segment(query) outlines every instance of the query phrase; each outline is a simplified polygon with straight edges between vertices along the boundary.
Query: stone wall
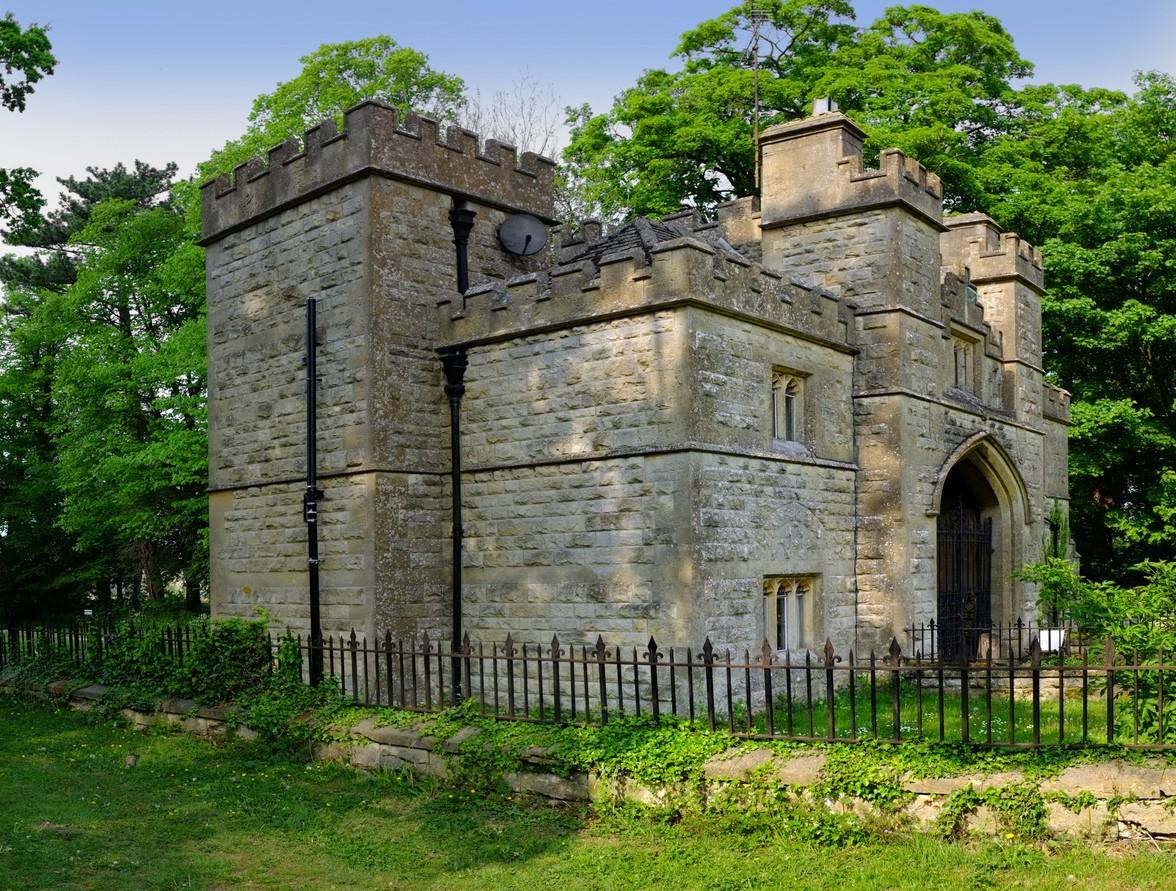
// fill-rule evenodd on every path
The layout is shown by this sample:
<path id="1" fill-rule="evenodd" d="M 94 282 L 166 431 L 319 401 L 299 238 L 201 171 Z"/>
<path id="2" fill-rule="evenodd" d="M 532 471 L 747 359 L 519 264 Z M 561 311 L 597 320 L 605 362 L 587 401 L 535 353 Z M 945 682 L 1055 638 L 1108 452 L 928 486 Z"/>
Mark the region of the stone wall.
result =
<path id="1" fill-rule="evenodd" d="M 303 150 L 291 142 L 270 152 L 267 168 L 251 163 L 204 188 L 204 219 L 209 309 L 211 590 L 214 615 L 249 614 L 256 606 L 266 607 L 277 627 L 307 628 L 306 530 L 301 509 L 306 457 L 305 398 L 305 300 L 318 300 L 318 470 L 325 495 L 319 511 L 323 623 L 326 633 L 446 634 L 449 624 L 448 419 L 436 347 L 442 339 L 436 305 L 453 294 L 456 280 L 450 210 L 458 200 L 476 213 L 468 253 L 472 277 L 511 276 L 531 270 L 537 261 L 511 258 L 498 247 L 495 232 L 508 212 L 522 210 L 551 218 L 551 163 L 488 143 L 479 148 L 474 135 L 453 129 L 443 138 L 428 119 L 399 120 L 394 110 L 369 102 L 347 112 L 342 134 L 329 125 L 308 132 Z"/>
<path id="2" fill-rule="evenodd" d="M 709 635 L 717 646 L 758 649 L 763 639 L 763 577 L 798 572 L 820 578 L 820 605 L 810 633 L 817 639 L 831 633 L 848 642 L 853 632 L 853 480 L 850 389 L 852 353 L 693 305 L 581 325 L 471 348 L 464 403 L 466 626 L 485 639 L 547 641 L 554 632 L 564 641 L 590 645 L 601 632 L 608 643 L 643 646 L 651 635 L 667 642 L 700 641 Z M 769 408 L 773 367 L 785 366 L 805 376 L 804 442 L 773 442 Z"/>
<path id="3" fill-rule="evenodd" d="M 1070 765 L 1049 778 L 1015 769 L 928 777 L 908 772 L 897 779 L 898 809 L 884 810 L 862 798 L 815 793 L 821 787 L 836 786 L 836 769 L 825 752 L 801 748 L 789 753 L 740 744 L 707 760 L 700 783 L 679 787 L 650 787 L 623 775 L 603 779 L 596 771 L 570 771 L 552 751 L 537 746 L 524 749 L 517 767 L 500 778 L 512 791 L 556 802 L 632 803 L 657 808 L 676 807 L 686 800 L 704 813 L 713 808 L 728 815 L 732 806 L 754 807 L 758 796 L 789 800 L 804 807 L 867 817 L 890 831 L 908 829 L 949 833 L 948 819 L 960 821 L 953 829 L 960 834 L 1004 836 L 1012 829 L 1017 836 L 1025 830 L 1023 813 L 1013 815 L 1016 825 L 997 808 L 981 803 L 960 809 L 956 802 L 962 794 L 974 801 L 1015 789 L 1017 802 L 1033 794 L 1045 808 L 1044 821 L 1036 828 L 1039 835 L 1074 836 L 1091 841 L 1154 840 L 1176 837 L 1176 772 L 1163 760 L 1144 762 L 1108 761 Z M 345 740 L 315 746 L 314 759 L 341 763 L 368 770 L 403 771 L 445 782 L 460 777 L 462 754 L 480 744 L 479 729 L 468 725 L 445 739 L 429 735 L 429 727 L 382 726 L 371 717 L 347 729 Z M 227 734 L 250 740 L 257 736 L 231 709 L 200 707 L 190 700 L 164 701 L 156 712 L 123 709 L 122 716 L 140 731 L 166 725 L 213 740 Z M 105 694 L 105 688 L 95 686 L 78 690 L 69 704 L 86 711 Z"/>

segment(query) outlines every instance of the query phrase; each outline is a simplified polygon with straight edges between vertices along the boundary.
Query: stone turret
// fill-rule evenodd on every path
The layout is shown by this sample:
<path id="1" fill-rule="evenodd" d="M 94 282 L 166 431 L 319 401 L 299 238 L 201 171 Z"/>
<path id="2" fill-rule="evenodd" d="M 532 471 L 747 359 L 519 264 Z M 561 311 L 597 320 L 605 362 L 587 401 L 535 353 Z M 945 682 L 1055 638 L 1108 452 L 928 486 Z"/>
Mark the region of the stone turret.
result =
<path id="1" fill-rule="evenodd" d="M 248 614 L 259 605 L 295 628 L 306 622 L 305 541 L 300 505 L 306 451 L 303 396 L 304 306 L 307 297 L 318 299 L 319 470 L 326 496 L 321 507 L 324 630 L 440 634 L 448 627 L 447 415 L 436 348 L 442 339 L 436 304 L 453 296 L 456 286 L 453 209 L 474 217 L 469 246 L 470 280 L 527 273 L 535 263 L 511 257 L 498 246 L 495 229 L 508 213 L 525 212 L 552 221 L 552 161 L 490 141 L 480 145 L 475 134 L 412 115 L 402 120 L 392 108 L 368 101 L 346 112 L 341 133 L 331 121 L 308 131 L 301 147 L 293 140 L 203 187 L 203 243 L 207 249 L 210 451 L 211 582 L 213 609 L 219 614 Z"/>
<path id="2" fill-rule="evenodd" d="M 1043 410 L 1042 397 L 1041 296 L 1045 288 L 1041 254 L 1014 233 L 1004 233 L 986 214 L 974 213 L 947 219 L 941 242 L 944 266 L 969 277 L 984 311 L 984 319 L 1001 336 L 1006 399 L 1006 406 L 1024 420 L 1039 419 Z"/>
<path id="3" fill-rule="evenodd" d="M 892 206 L 900 203 L 937 226 L 942 216 L 942 187 L 937 176 L 895 148 L 882 153 L 879 170 L 863 169 L 862 152 L 866 134 L 846 116 L 835 111 L 765 129 L 760 139 L 763 155 L 762 211 L 764 228 L 845 213 L 857 213 L 870 208 Z"/>

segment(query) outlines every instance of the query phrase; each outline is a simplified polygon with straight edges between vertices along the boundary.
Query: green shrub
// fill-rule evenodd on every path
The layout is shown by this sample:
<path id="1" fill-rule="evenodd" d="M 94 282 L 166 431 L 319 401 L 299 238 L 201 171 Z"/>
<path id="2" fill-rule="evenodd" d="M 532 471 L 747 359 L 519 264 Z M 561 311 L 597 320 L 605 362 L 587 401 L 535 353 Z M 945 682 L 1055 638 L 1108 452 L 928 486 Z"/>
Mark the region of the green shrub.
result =
<path id="1" fill-rule="evenodd" d="M 237 699 L 247 692 L 259 689 L 265 684 L 271 669 L 270 639 L 264 622 L 231 618 L 220 620 L 199 620 L 191 625 L 191 648 L 183 663 L 174 669 L 174 689 L 176 693 L 206 703 L 226 703 Z"/>
<path id="2" fill-rule="evenodd" d="M 1103 636 L 1114 621 L 1113 609 L 1119 589 L 1111 583 L 1090 581 L 1081 576 L 1074 563 L 1061 557 L 1051 556 L 1016 573 L 1017 578 L 1039 585 L 1039 591 L 1037 607 L 1039 615 L 1056 615 L 1060 618 L 1073 622 L 1089 634 Z"/>
<path id="3" fill-rule="evenodd" d="M 228 703 L 265 684 L 270 668 L 270 643 L 264 622 L 233 619 L 219 620 L 197 619 L 187 626 L 190 647 L 182 660 L 166 649 L 160 627 L 133 626 L 122 622 L 105 643 L 101 659 L 96 662 L 94 669 L 99 681 L 122 692 L 119 699 L 129 705 L 149 707 L 163 697 L 190 698 L 205 704 Z"/>
<path id="4" fill-rule="evenodd" d="M 1020 578 L 1040 585 L 1039 610 L 1043 613 L 1055 609 L 1060 617 L 1076 622 L 1089 639 L 1092 664 L 1105 660 L 1104 640 L 1111 637 L 1120 664 L 1145 664 L 1170 661 L 1176 647 L 1176 562 L 1146 562 L 1132 567 L 1143 575 L 1143 583 L 1127 589 L 1107 582 L 1091 582 L 1080 575 L 1073 563 L 1054 556 L 1019 573 Z M 1151 671 L 1116 673 L 1115 736 L 1121 742 L 1135 742 L 1137 731 L 1140 742 L 1176 742 L 1176 703 L 1167 691 L 1163 709 L 1163 740 L 1160 733 L 1159 672 Z M 1176 681 L 1171 672 L 1163 673 L 1166 690 L 1171 691 Z"/>
<path id="5" fill-rule="evenodd" d="M 101 658 L 96 664 L 96 672 L 99 682 L 112 687 L 133 687 L 142 691 L 142 696 L 135 696 L 136 703 L 175 693 L 177 660 L 162 647 L 159 635 L 147 630 L 135 628 L 124 621 L 106 641 Z"/>
<path id="6" fill-rule="evenodd" d="M 287 635 L 279 639 L 274 667 L 261 684 L 256 685 L 239 697 L 240 704 L 246 709 L 248 725 L 267 743 L 277 749 L 292 753 L 308 754 L 317 728 L 330 723 L 332 717 L 345 706 L 345 699 L 335 678 L 327 678 L 316 688 L 303 683 L 301 648 L 296 640 Z"/>

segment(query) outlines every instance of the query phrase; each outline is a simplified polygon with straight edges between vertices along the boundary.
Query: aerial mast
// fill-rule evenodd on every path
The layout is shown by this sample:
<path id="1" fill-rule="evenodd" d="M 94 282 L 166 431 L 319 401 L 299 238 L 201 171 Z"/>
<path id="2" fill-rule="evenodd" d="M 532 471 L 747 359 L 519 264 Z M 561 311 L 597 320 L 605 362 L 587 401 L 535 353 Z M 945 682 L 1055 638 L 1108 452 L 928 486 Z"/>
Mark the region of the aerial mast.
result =
<path id="1" fill-rule="evenodd" d="M 761 163 L 759 143 L 760 97 L 760 61 L 759 44 L 761 27 L 767 20 L 769 14 L 756 3 L 752 3 L 748 9 L 747 14 L 752 30 L 750 53 L 753 66 L 754 77 L 753 124 L 753 144 L 755 175 L 755 185 L 758 192 L 761 185 Z"/>

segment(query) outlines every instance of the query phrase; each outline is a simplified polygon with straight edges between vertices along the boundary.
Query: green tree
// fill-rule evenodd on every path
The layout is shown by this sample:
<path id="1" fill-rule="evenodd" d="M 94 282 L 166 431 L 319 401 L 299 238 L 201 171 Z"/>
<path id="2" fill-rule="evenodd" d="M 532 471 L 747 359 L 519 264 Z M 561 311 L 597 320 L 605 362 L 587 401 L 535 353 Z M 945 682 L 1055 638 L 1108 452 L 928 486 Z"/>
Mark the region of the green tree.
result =
<path id="1" fill-rule="evenodd" d="M 624 91 L 606 114 L 592 114 L 587 105 L 569 109 L 570 143 L 564 153 L 569 179 L 582 185 L 584 206 L 596 208 L 605 216 L 670 213 L 686 202 L 706 207 L 737 194 L 750 194 L 754 189 L 753 113 L 756 76 L 750 50 L 752 15 L 763 15 L 759 88 L 763 123 L 802 116 L 812 85 L 841 41 L 853 40 L 852 7 L 842 0 L 807 2 L 800 0 L 766 0 L 746 3 L 684 34 L 673 55 L 684 65 L 678 72 L 654 68 L 643 73 L 635 86 Z"/>
<path id="2" fill-rule="evenodd" d="M 54 380 L 54 420 L 62 502 L 60 525 L 74 536 L 81 551 L 108 551 L 145 584 L 149 596 L 158 599 L 169 581 L 181 576 L 196 593 L 204 573 L 203 534 L 205 523 L 206 450 L 203 287 L 203 259 L 181 210 L 168 203 L 143 210 L 128 200 L 110 200 L 98 205 L 76 240 L 88 245 L 73 287 L 49 304 L 48 312 L 70 335 L 59 357 Z"/>
<path id="3" fill-rule="evenodd" d="M 1071 452 L 1072 527 L 1087 573 L 1095 577 L 1125 579 L 1128 567 L 1146 560 L 1172 560 L 1176 553 L 1176 338 L 1176 83 L 1170 75 L 1151 72 L 1139 75 L 1136 95 L 1073 86 L 1028 88 L 1018 97 L 1023 111 L 1010 131 L 996 140 L 979 161 L 976 170 L 995 216 L 1042 247 L 1050 291 L 1043 302 L 1045 365 L 1074 396 Z"/>
<path id="4" fill-rule="evenodd" d="M 761 127 L 806 115 L 810 99 L 826 95 L 838 101 L 870 134 L 867 154 L 894 144 L 930 164 L 943 175 L 950 203 L 970 210 L 980 196 L 971 173 L 976 153 L 1002 129 L 1015 93 L 1012 82 L 1032 72 L 1031 65 L 1018 54 L 1009 35 L 995 18 L 980 12 L 944 14 L 925 6 L 893 7 L 867 28 L 853 26 L 854 8 L 843 0 L 750 0 L 684 34 L 673 55 L 682 62 L 681 70 L 650 69 L 603 114 L 594 115 L 584 107 L 568 110 L 573 139 L 563 156 L 584 188 L 584 202 L 608 215 L 671 213 L 684 203 L 705 207 L 730 197 L 754 193 L 753 110 L 758 79 Z"/>
<path id="5" fill-rule="evenodd" d="M 10 111 L 24 112 L 27 98 L 34 90 L 34 85 L 45 76 L 53 73 L 57 60 L 52 54 L 46 28 L 34 24 L 23 29 L 10 12 L 0 22 L 0 106 Z M 0 169 L 0 223 L 19 226 L 27 219 L 33 219 L 41 205 L 41 195 L 32 183 L 38 173 L 30 168 Z"/>
<path id="6" fill-rule="evenodd" d="M 305 130 L 331 117 L 341 124 L 344 110 L 366 99 L 375 99 L 396 107 L 402 114 L 411 111 L 425 113 L 447 123 L 456 123 L 464 101 L 464 84 L 461 78 L 430 68 L 426 54 L 400 45 L 390 37 L 383 35 L 360 40 L 321 45 L 316 51 L 301 58 L 303 68 L 297 76 L 254 100 L 243 137 L 229 142 L 200 170 L 203 175 L 225 172 L 289 138 L 300 138 Z"/>
<path id="7" fill-rule="evenodd" d="M 46 610 L 60 610 L 77 601 L 87 586 L 79 575 L 93 555 L 84 555 L 75 550 L 73 537 L 57 525 L 61 504 L 52 413 L 53 378 L 62 341 L 59 331 L 41 315 L 39 302 L 23 292 L 10 292 L 2 306 L 0 321 L 0 564 L 5 567 L 3 595 L 0 599 L 0 620 L 13 620 Z"/>
<path id="8" fill-rule="evenodd" d="M 61 454 L 62 428 L 54 413 L 58 393 L 57 380 L 61 357 L 78 333 L 62 310 L 66 294 L 77 278 L 78 265 L 92 255 L 94 249 L 79 240 L 97 204 L 117 197 L 145 210 L 167 192 L 175 164 L 158 169 L 136 161 L 133 172 L 120 165 L 110 169 L 89 168 L 87 179 L 59 179 L 66 190 L 56 211 L 32 218 L 20 231 L 5 233 L 11 241 L 39 249 L 31 255 L 0 257 L 0 282 L 7 295 L 0 308 L 3 345 L 0 349 L 0 563 L 10 568 L 5 581 L 5 601 L 0 610 L 11 616 L 76 607 L 83 596 L 93 592 L 106 598 L 121 579 L 134 579 L 132 564 L 117 542 L 108 540 L 85 545 L 61 522 L 64 505 Z"/>
<path id="9" fill-rule="evenodd" d="M 114 199 L 130 201 L 142 209 L 151 206 L 170 190 L 177 170 L 177 164 L 169 163 L 159 169 L 136 159 L 131 171 L 120 163 L 111 168 L 87 168 L 87 176 L 83 181 L 73 177 L 57 178 L 64 189 L 57 209 L 28 218 L 19 228 L 2 232 L 8 244 L 37 249 L 35 253 L 24 255 L 7 255 L 0 257 L 0 282 L 8 288 L 41 288 L 56 291 L 65 291 L 76 279 L 76 268 L 84 247 L 73 240 L 86 226 L 95 207 L 103 201 Z"/>

